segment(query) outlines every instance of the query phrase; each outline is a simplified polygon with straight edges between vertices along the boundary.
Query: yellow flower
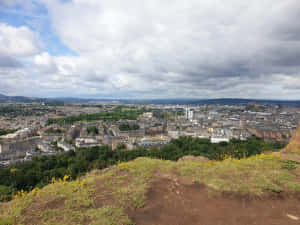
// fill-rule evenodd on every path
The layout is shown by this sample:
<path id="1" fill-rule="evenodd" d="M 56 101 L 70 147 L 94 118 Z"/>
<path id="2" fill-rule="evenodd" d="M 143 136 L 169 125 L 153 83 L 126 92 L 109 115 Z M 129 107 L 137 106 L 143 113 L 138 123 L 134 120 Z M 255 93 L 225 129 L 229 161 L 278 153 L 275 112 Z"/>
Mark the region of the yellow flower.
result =
<path id="1" fill-rule="evenodd" d="M 70 177 L 70 175 L 64 175 L 63 180 L 64 182 L 68 180 Z"/>
<path id="2" fill-rule="evenodd" d="M 39 192 L 39 188 L 37 187 L 35 188 L 30 192 L 34 195 L 37 194 Z"/>
<path id="3" fill-rule="evenodd" d="M 82 187 L 83 186 L 86 184 L 86 179 L 83 179 L 80 183 L 79 185 Z"/>

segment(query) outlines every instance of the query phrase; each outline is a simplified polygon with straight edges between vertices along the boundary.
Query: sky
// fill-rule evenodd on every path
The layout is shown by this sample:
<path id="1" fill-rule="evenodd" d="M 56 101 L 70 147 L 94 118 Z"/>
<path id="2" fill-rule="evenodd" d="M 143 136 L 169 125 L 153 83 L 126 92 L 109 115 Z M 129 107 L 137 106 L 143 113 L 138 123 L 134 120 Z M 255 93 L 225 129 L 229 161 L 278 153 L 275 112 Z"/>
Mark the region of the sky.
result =
<path id="1" fill-rule="evenodd" d="M 0 94 L 38 97 L 122 98 L 244 98 L 267 99 L 300 99 L 300 0 L 254 0 L 248 1 L 232 0 L 104 0 L 0 0 Z"/>

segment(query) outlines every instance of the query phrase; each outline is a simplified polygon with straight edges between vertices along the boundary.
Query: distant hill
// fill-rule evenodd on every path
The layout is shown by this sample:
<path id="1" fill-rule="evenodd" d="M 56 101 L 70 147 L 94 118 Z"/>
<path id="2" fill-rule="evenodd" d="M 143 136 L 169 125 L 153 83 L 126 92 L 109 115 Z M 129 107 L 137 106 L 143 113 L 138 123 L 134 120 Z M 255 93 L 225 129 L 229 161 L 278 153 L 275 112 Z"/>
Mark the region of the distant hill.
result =
<path id="1" fill-rule="evenodd" d="M 294 101 L 286 100 L 276 100 L 250 99 L 230 98 L 208 99 L 174 99 L 170 98 L 172 99 L 134 99 L 130 100 L 126 99 L 122 100 L 118 100 L 118 101 L 126 103 L 139 104 L 205 104 L 210 105 L 210 104 L 231 105 L 246 105 L 249 103 L 257 103 L 274 105 L 291 106 L 295 106 L 300 107 L 300 100 L 292 100 Z"/>
<path id="2" fill-rule="evenodd" d="M 300 100 L 282 100 L 252 99 L 230 98 L 208 99 L 185 98 L 151 99 L 129 99 L 123 98 L 125 99 L 109 98 L 83 98 L 69 97 L 47 98 L 26 97 L 22 96 L 7 96 L 0 93 L 0 103 L 7 102 L 43 102 L 53 104 L 58 104 L 79 102 L 84 103 L 100 101 L 103 102 L 118 102 L 126 104 L 176 104 L 185 105 L 204 104 L 208 105 L 212 104 L 229 105 L 246 105 L 249 103 L 257 103 L 273 105 L 288 106 L 300 107 Z"/>
<path id="3" fill-rule="evenodd" d="M 33 103 L 34 102 L 43 102 L 47 105 L 54 105 L 52 104 L 59 105 L 63 105 L 64 103 L 65 102 L 56 99 L 44 98 L 27 97 L 21 96 L 8 96 L 1 94 L 0 95 L 0 103 L 15 102 Z"/>
<path id="4" fill-rule="evenodd" d="M 8 96 L 1 94 L 0 95 L 0 102 L 11 102 L 9 101 L 14 102 L 31 102 L 36 101 L 39 99 L 37 98 L 32 98 L 21 96 Z"/>

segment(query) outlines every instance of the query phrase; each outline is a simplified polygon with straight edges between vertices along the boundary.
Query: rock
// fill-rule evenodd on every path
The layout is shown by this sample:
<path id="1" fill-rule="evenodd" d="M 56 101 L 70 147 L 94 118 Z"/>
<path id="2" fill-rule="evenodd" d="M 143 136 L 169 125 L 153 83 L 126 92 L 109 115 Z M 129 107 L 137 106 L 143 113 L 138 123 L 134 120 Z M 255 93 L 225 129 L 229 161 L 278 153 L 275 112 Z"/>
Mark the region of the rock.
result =
<path id="1" fill-rule="evenodd" d="M 288 217 L 293 220 L 299 220 L 299 217 L 289 214 L 287 214 L 287 218 Z"/>

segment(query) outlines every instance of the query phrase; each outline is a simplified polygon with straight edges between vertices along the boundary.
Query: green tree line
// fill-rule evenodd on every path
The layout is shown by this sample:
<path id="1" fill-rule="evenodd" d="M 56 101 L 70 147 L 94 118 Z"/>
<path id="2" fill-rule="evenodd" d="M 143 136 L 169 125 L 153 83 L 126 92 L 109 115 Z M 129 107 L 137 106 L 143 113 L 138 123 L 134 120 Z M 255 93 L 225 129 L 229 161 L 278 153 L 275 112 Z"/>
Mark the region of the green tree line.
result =
<path id="1" fill-rule="evenodd" d="M 37 187 L 41 188 L 49 183 L 53 177 L 57 178 L 61 178 L 66 174 L 71 175 L 72 179 L 80 176 L 93 169 L 102 169 L 118 163 L 119 161 L 126 162 L 134 159 L 138 157 L 145 157 L 158 158 L 168 160 L 177 160 L 186 155 L 203 156 L 213 160 L 221 160 L 229 156 L 237 158 L 247 157 L 252 155 L 259 154 L 263 151 L 268 150 L 277 150 L 283 147 L 280 143 L 267 143 L 260 139 L 253 137 L 245 141 L 237 140 L 232 140 L 228 143 L 211 143 L 208 139 L 204 139 L 188 137 L 179 137 L 181 138 L 172 140 L 170 144 L 160 147 L 147 149 L 141 148 L 129 151 L 125 151 L 120 149 L 113 151 L 107 146 L 98 147 L 83 149 L 78 149 L 76 152 L 70 151 L 66 153 L 53 156 L 48 156 L 34 157 L 32 161 L 0 169 L 0 200 L 5 201 L 10 200 L 12 195 L 18 190 L 22 189 L 27 191 Z"/>
<path id="2" fill-rule="evenodd" d="M 18 130 L 14 129 L 3 129 L 5 130 L 0 130 L 0 136 L 3 135 L 5 135 L 16 132 Z"/>
<path id="3" fill-rule="evenodd" d="M 102 112 L 90 114 L 83 114 L 75 116 L 70 116 L 59 118 L 52 118 L 48 119 L 47 125 L 56 124 L 61 124 L 59 125 L 67 124 L 71 124 L 82 121 L 95 121 L 99 120 L 108 121 L 118 121 L 124 119 L 132 120 L 136 120 L 138 116 L 146 112 L 146 109 L 138 109 L 126 110 L 122 110 L 122 108 L 118 108 L 114 111 L 110 112 Z"/>

